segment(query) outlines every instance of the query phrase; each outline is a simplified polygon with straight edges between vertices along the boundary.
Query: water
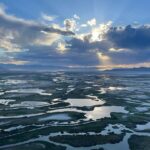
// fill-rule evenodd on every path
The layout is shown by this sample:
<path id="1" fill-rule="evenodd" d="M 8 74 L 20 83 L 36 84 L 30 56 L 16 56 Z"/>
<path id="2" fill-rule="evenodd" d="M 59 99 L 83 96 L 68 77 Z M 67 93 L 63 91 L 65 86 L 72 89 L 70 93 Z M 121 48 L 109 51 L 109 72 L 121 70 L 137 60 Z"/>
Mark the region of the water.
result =
<path id="1" fill-rule="evenodd" d="M 93 111 L 91 111 L 87 112 L 86 116 L 87 118 L 95 120 L 107 117 L 112 117 L 109 115 L 113 112 L 123 113 L 127 113 L 129 112 L 125 110 L 124 107 L 118 106 L 105 106 L 101 107 L 95 107 Z"/>
<path id="2" fill-rule="evenodd" d="M 84 99 L 86 98 L 82 99 L 81 98 L 79 99 L 68 99 L 64 102 L 67 102 L 71 105 L 69 106 L 81 107 L 85 107 L 97 105 L 101 105 L 105 103 L 103 100 L 97 99 Z"/>
<path id="3" fill-rule="evenodd" d="M 53 116 L 53 114 L 49 116 L 45 117 L 43 117 L 40 119 L 39 120 L 39 121 L 43 121 L 54 120 L 61 120 L 59 121 L 64 120 L 70 120 L 71 118 L 71 117 L 67 115 L 69 114 L 62 114 L 64 113 L 60 114 L 54 114 Z"/>
<path id="4" fill-rule="evenodd" d="M 131 145 L 128 142 L 132 135 L 144 136 L 148 140 L 150 136 L 150 74 L 134 73 L 126 73 L 122 74 L 118 73 L 101 73 L 97 72 L 93 73 L 73 73 L 69 72 L 37 73 L 26 73 L 11 72 L 0 74 L 0 149 L 7 149 L 16 150 L 28 147 L 28 149 L 47 149 L 52 146 L 52 149 L 62 149 L 65 147 L 70 150 L 77 149 L 86 149 L 103 148 L 107 150 L 118 150 L 122 147 L 127 150 L 129 150 Z M 62 139 L 58 139 L 60 135 Z M 145 146 L 149 146 L 146 142 Z M 89 141 L 87 146 L 87 140 Z"/>

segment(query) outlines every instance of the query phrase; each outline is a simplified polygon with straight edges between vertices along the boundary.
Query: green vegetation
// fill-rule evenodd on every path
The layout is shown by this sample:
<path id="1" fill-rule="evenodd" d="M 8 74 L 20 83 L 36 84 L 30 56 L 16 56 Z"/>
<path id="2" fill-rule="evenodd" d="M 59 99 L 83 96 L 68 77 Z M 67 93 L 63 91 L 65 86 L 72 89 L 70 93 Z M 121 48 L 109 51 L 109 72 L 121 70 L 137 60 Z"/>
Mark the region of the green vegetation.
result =
<path id="1" fill-rule="evenodd" d="M 130 149 L 133 150 L 150 150 L 150 136 L 144 136 L 132 135 L 129 139 L 128 141 Z"/>
<path id="2" fill-rule="evenodd" d="M 113 134 L 109 134 L 111 135 L 102 136 L 104 135 L 73 135 L 75 136 L 66 135 L 50 137 L 50 140 L 55 142 L 68 144 L 75 147 L 80 147 L 84 146 L 85 147 L 101 144 L 111 143 L 114 144 L 119 142 L 123 139 L 124 135 L 124 134 L 117 135 Z"/>
<path id="3" fill-rule="evenodd" d="M 40 141 L 36 142 L 32 142 L 27 144 L 23 144 L 18 146 L 14 146 L 9 148 L 3 148 L 3 150 L 66 150 L 66 147 L 57 145 L 55 145 L 51 143 Z"/>

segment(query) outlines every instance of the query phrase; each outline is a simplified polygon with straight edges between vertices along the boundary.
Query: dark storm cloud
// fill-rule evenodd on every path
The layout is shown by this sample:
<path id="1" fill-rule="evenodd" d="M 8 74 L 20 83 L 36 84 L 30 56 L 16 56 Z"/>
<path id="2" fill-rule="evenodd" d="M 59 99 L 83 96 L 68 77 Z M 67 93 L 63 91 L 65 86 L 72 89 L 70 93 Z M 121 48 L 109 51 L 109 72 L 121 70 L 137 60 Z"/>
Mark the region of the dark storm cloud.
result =
<path id="1" fill-rule="evenodd" d="M 87 53 L 85 52 L 93 51 L 97 50 L 106 51 L 108 50 L 111 44 L 108 40 L 99 41 L 91 42 L 90 43 L 90 39 L 84 38 L 84 40 L 82 40 L 77 38 L 73 38 L 69 41 L 67 41 L 67 43 L 69 46 L 67 47 L 75 51 L 76 52 Z"/>
<path id="2" fill-rule="evenodd" d="M 129 25 L 125 27 L 111 27 L 108 31 L 104 36 L 104 40 L 90 42 L 90 40 L 92 36 L 92 34 L 87 35 L 82 39 L 77 38 L 73 38 L 69 41 L 66 42 L 71 45 L 69 47 L 77 50 L 85 50 L 96 49 L 107 50 L 112 47 L 114 47 L 120 49 L 126 48 L 127 49 L 135 49 L 135 50 L 139 49 L 143 50 L 148 49 L 150 48 L 150 26 L 146 25 L 148 26 L 144 25 L 139 27 L 133 27 L 130 25 Z"/>
<path id="3" fill-rule="evenodd" d="M 118 49 L 125 49 L 125 52 L 124 50 L 120 52 L 116 53 L 110 52 L 107 54 L 114 60 L 112 61 L 118 64 L 124 63 L 127 64 L 134 63 L 149 62 L 150 60 L 150 27 L 149 25 L 145 25 L 136 27 L 129 25 L 125 27 L 111 27 L 105 36 L 109 42 L 110 40 L 114 48 Z M 129 51 L 126 51 L 127 50 Z"/>
<path id="4" fill-rule="evenodd" d="M 146 62 L 150 61 L 150 54 L 149 45 L 150 47 L 149 37 L 150 35 L 148 26 L 144 26 L 136 27 L 129 26 L 125 27 L 111 27 L 108 31 L 104 36 L 104 39 L 100 41 L 90 41 L 92 37 L 92 35 L 91 34 L 85 35 L 84 39 L 80 39 L 76 37 L 71 38 L 71 39 L 66 41 L 66 48 L 68 49 L 66 53 L 62 54 L 59 53 L 56 48 L 56 45 L 51 46 L 35 46 L 29 47 L 30 51 L 20 54 L 22 55 L 17 58 L 22 58 L 20 59 L 26 58 L 26 60 L 31 61 L 33 60 L 40 64 L 44 63 L 56 65 L 85 65 L 83 66 L 90 65 L 99 65 L 100 61 L 97 57 L 96 53 L 101 52 L 106 55 L 110 57 L 113 63 L 118 64 L 124 64 L 137 63 Z M 115 47 L 116 51 L 112 51 L 108 50 Z M 122 52 L 118 50 L 123 49 Z"/>
<path id="5" fill-rule="evenodd" d="M 146 25 L 148 26 L 144 25 L 139 27 L 134 27 L 130 25 L 129 25 L 124 28 L 120 27 L 111 27 L 109 31 L 108 31 L 106 35 L 107 39 L 111 41 L 114 45 L 114 46 L 122 48 L 136 49 L 140 49 L 143 50 L 149 48 L 150 48 L 150 26 Z"/>
<path id="6" fill-rule="evenodd" d="M 29 49 L 29 51 L 26 51 L 22 53 L 16 53 L 16 59 L 20 59 L 25 61 L 29 61 L 31 65 L 32 64 L 35 64 L 41 66 L 41 65 L 52 66 L 50 65 L 59 66 L 65 66 L 86 65 L 93 65 L 98 64 L 99 61 L 98 60 L 96 57 L 96 54 L 92 52 L 86 53 L 79 53 L 73 50 L 67 50 L 69 51 L 63 54 L 58 51 L 55 46 L 30 46 Z"/>
<path id="7" fill-rule="evenodd" d="M 108 31 L 104 34 L 104 38 L 102 40 L 96 41 L 92 41 L 91 42 L 92 34 L 85 35 L 85 37 L 81 39 L 79 38 L 73 38 L 69 41 L 67 41 L 68 44 L 70 49 L 75 51 L 78 53 L 90 53 L 91 51 L 96 52 L 101 52 L 105 54 L 111 58 L 113 62 L 117 64 L 122 63 L 128 64 L 131 63 L 137 63 L 141 62 L 150 61 L 150 26 L 146 25 L 136 27 L 129 25 L 125 27 L 110 27 Z M 112 51 L 111 50 L 112 48 L 116 50 Z"/>
<path id="8" fill-rule="evenodd" d="M 42 31 L 53 33 L 61 34 L 62 35 L 67 35 L 65 36 L 70 35 L 75 35 L 75 33 L 71 31 L 68 31 L 54 28 L 50 27 L 52 28 L 48 27 L 44 27 L 44 25 L 41 30 Z"/>

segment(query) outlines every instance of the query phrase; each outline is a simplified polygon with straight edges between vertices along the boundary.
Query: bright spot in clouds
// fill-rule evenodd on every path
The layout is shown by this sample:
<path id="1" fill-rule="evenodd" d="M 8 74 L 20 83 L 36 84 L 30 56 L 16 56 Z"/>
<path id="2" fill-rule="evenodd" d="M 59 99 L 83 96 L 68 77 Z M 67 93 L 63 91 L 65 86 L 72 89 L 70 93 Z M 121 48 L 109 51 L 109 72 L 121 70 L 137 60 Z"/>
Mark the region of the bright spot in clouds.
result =
<path id="1" fill-rule="evenodd" d="M 57 46 L 57 50 L 61 53 L 65 53 L 67 50 L 66 46 L 64 42 L 59 42 Z"/>
<path id="2" fill-rule="evenodd" d="M 103 66 L 104 65 L 110 65 L 111 63 L 111 58 L 108 56 L 100 52 L 97 52 L 97 55 L 99 59 Z"/>
<path id="3" fill-rule="evenodd" d="M 91 26 L 95 26 L 96 24 L 96 19 L 94 18 L 88 21 L 87 22 L 88 25 Z"/>

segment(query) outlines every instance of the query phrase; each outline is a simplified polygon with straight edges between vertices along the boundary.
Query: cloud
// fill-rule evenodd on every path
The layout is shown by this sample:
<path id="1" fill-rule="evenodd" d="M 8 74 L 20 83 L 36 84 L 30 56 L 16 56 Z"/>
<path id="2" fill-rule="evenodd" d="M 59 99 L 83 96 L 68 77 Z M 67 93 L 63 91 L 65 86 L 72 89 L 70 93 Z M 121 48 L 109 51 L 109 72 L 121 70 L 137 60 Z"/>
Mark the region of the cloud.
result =
<path id="1" fill-rule="evenodd" d="M 99 70 L 110 70 L 116 68 L 136 68 L 145 67 L 149 68 L 150 66 L 150 62 L 143 62 L 145 63 L 140 63 L 126 64 L 121 64 L 111 65 L 97 66 L 95 67 Z"/>
<path id="2" fill-rule="evenodd" d="M 0 64 L 10 64 L 23 65 L 29 63 L 27 61 L 19 60 L 18 58 L 18 61 L 15 57 L 15 53 L 14 55 L 10 55 L 10 53 L 5 53 L 4 49 L 0 48 Z"/>
<path id="3" fill-rule="evenodd" d="M 50 27 L 41 26 L 41 30 L 39 31 L 44 31 L 48 33 L 54 33 L 66 36 L 72 35 L 76 35 L 75 34 L 72 30 L 68 31 L 67 31 L 63 29 L 56 28 Z"/>
<path id="4" fill-rule="evenodd" d="M 109 30 L 112 25 L 112 21 L 108 21 L 108 22 L 104 24 L 104 23 L 101 24 L 97 27 L 92 28 L 92 29 L 91 36 L 92 34 L 91 39 L 93 41 L 101 41 L 105 39 L 105 36 Z"/>
<path id="5" fill-rule="evenodd" d="M 149 62 L 150 60 L 150 26 L 146 25 L 136 27 L 130 26 L 132 25 L 126 26 L 121 26 L 113 27 L 111 22 L 106 22 L 108 23 L 98 25 L 97 27 L 93 27 L 89 33 L 76 35 L 76 36 L 69 41 L 66 42 L 68 43 L 70 50 L 71 50 L 78 53 L 88 53 L 92 55 L 96 54 L 95 57 L 98 57 L 101 65 L 105 65 L 107 64 L 115 66 L 120 64 L 131 64 Z M 95 65 L 99 64 L 97 62 Z"/>
<path id="6" fill-rule="evenodd" d="M 88 25 L 91 26 L 95 26 L 96 24 L 96 19 L 94 18 L 88 21 L 87 22 Z"/>
<path id="7" fill-rule="evenodd" d="M 26 20 L 22 18 L 19 18 L 13 15 L 7 14 L 4 8 L 4 7 L 0 6 L 0 63 L 3 64 L 14 64 L 19 65 L 28 64 L 28 65 L 32 62 L 36 63 L 40 65 L 42 64 L 42 61 L 39 61 L 44 57 L 45 53 L 48 57 L 47 60 L 50 58 L 49 55 L 51 52 L 54 57 L 56 57 L 58 53 L 53 51 L 57 51 L 56 46 L 58 42 L 64 38 L 64 36 L 71 36 L 75 34 L 71 31 L 68 31 L 56 24 L 49 25 L 40 23 L 33 20 Z M 41 54 L 42 51 L 46 51 L 42 53 Z"/>
<path id="8" fill-rule="evenodd" d="M 111 65 L 112 64 L 111 59 L 110 57 L 106 55 L 101 52 L 97 52 L 97 55 L 102 65 Z"/>
<path id="9" fill-rule="evenodd" d="M 43 33 L 40 38 L 35 39 L 33 44 L 29 44 L 32 45 L 38 45 L 36 46 L 40 45 L 43 45 L 50 46 L 61 39 L 63 37 L 59 34 L 53 33 L 50 34 L 46 32 L 43 32 Z"/>
<path id="10" fill-rule="evenodd" d="M 75 13 L 73 17 L 78 20 L 80 20 L 80 17 L 77 15 Z"/>
<path id="11" fill-rule="evenodd" d="M 50 21 L 50 22 L 55 20 L 57 17 L 55 16 L 51 16 L 44 13 L 41 14 L 42 19 L 46 21 Z"/>
<path id="12" fill-rule="evenodd" d="M 108 23 L 103 23 L 91 28 L 91 31 L 87 33 L 83 34 L 80 34 L 76 35 L 77 38 L 89 40 L 87 41 L 91 42 L 102 41 L 104 40 L 106 36 L 105 36 L 106 34 L 109 30 L 112 25 L 112 22 L 110 21 L 106 22 Z M 86 27 L 86 24 L 81 24 L 82 27 Z"/>
<path id="13" fill-rule="evenodd" d="M 4 61 L 0 60 L 0 64 L 6 64 L 19 65 L 24 65 L 29 63 L 26 61 L 18 60 L 12 59 L 10 60 L 6 60 L 8 61 L 4 60 Z"/>
<path id="14" fill-rule="evenodd" d="M 7 64 L 13 64 L 29 66 L 38 66 L 42 68 L 42 66 L 50 67 L 51 66 L 88 66 L 95 67 L 97 66 L 102 68 L 107 67 L 132 66 L 136 64 L 147 65 L 150 60 L 150 25 L 134 26 L 129 25 L 127 26 L 113 26 L 111 20 L 105 23 L 97 24 L 95 18 L 90 20 L 85 24 L 81 24 L 78 21 L 80 17 L 76 15 L 69 19 L 65 19 L 63 28 L 61 25 L 54 22 L 53 17 L 43 13 L 43 19 L 45 19 L 46 23 L 43 23 L 32 20 L 28 20 L 11 15 L 6 13 L 4 7 L 0 6 L 0 63 Z M 74 33 L 78 28 L 79 30 L 76 34 Z"/>
<path id="15" fill-rule="evenodd" d="M 65 26 L 67 31 L 75 31 L 76 27 L 76 21 L 73 19 L 66 19 L 64 20 L 64 24 Z"/>
<path id="16" fill-rule="evenodd" d="M 121 48 L 136 49 L 149 49 L 150 47 L 150 27 L 149 25 L 145 25 L 136 27 L 129 25 L 125 27 L 114 27 L 110 28 L 108 33 L 106 35 L 107 38 L 113 42 L 114 46 Z"/>
<path id="17" fill-rule="evenodd" d="M 89 25 L 85 24 L 81 24 L 81 27 L 87 27 Z"/>
<path id="18" fill-rule="evenodd" d="M 60 37 L 60 35 L 65 35 L 65 36 L 69 35 L 73 35 L 75 34 L 71 31 L 67 31 L 62 28 L 55 28 L 41 24 L 32 20 L 27 20 L 10 15 L 5 12 L 3 8 L 0 7 L 0 47 L 10 52 L 17 52 L 22 50 L 28 48 L 29 45 L 33 45 L 38 43 L 36 42 L 39 41 L 39 42 L 45 40 L 50 42 L 48 43 L 53 43 L 50 41 L 54 41 L 54 35 Z"/>
<path id="19" fill-rule="evenodd" d="M 115 48 L 111 47 L 113 48 L 109 48 L 109 51 L 112 52 L 117 52 L 115 53 L 122 52 L 126 52 L 124 51 L 128 52 L 131 50 L 124 48 L 117 48 L 119 49 Z"/>
<path id="20" fill-rule="evenodd" d="M 64 42 L 58 42 L 57 49 L 60 53 L 64 53 L 68 50 L 66 46 L 66 43 Z"/>

